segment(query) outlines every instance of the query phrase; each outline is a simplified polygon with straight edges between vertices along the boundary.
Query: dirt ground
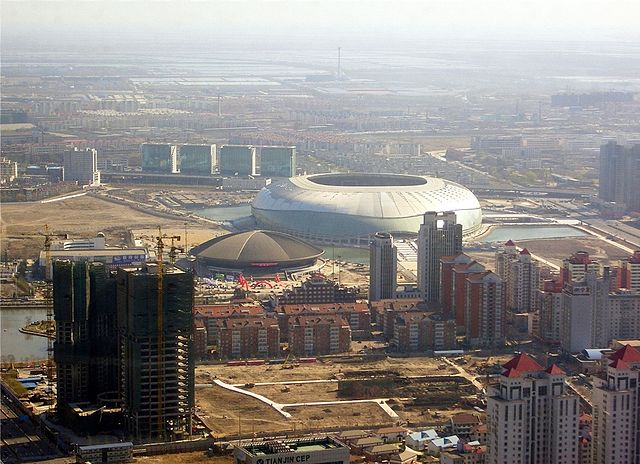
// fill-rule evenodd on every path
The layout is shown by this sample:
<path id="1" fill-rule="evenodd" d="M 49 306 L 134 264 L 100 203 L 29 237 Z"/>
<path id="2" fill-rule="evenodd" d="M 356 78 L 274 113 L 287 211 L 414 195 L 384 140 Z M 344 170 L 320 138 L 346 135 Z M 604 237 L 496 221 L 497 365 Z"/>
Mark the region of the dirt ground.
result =
<path id="1" fill-rule="evenodd" d="M 256 385 L 252 387 L 241 387 L 283 404 L 340 400 L 337 393 L 338 382 L 327 382 L 308 384 L 295 382 L 314 380 L 329 380 L 336 376 L 358 373 L 363 378 L 381 371 L 395 372 L 405 377 L 457 374 L 457 370 L 451 367 L 440 369 L 441 361 L 436 358 L 419 358 L 387 359 L 365 362 L 340 362 L 336 360 L 311 364 L 301 364 L 291 369 L 284 369 L 280 366 L 233 366 L 219 365 L 197 366 L 195 383 L 211 385 L 198 387 L 196 393 L 196 403 L 198 414 L 217 437 L 236 437 L 240 426 L 243 436 L 293 433 L 302 431 L 314 432 L 353 428 L 372 428 L 403 423 L 414 426 L 442 423 L 448 415 L 463 411 L 474 412 L 471 408 L 457 405 L 443 407 L 414 405 L 410 398 L 394 398 L 388 402 L 400 418 L 392 418 L 376 403 L 345 403 L 337 405 L 299 406 L 284 407 L 293 417 L 286 419 L 269 406 L 255 399 L 212 385 L 211 381 L 214 376 L 228 383 L 243 385 L 249 383 L 278 382 L 294 382 L 286 385 Z M 401 386 L 397 394 L 384 394 L 380 397 L 402 396 L 408 391 Z M 421 388 L 418 380 L 415 387 L 431 392 L 431 383 L 427 382 Z M 351 399 L 371 399 L 357 391 Z M 469 385 L 466 391 L 475 391 Z"/>
<path id="2" fill-rule="evenodd" d="M 621 259 L 628 258 L 629 253 L 622 250 L 598 238 L 587 236 L 583 237 L 556 238 L 532 240 L 520 240 L 516 242 L 517 247 L 527 248 L 530 252 L 555 264 L 561 267 L 563 259 L 568 258 L 574 253 L 578 251 L 587 251 L 593 259 L 597 260 L 603 265 L 617 265 L 617 261 Z M 488 269 L 495 269 L 495 251 L 466 251 L 470 256 Z"/>
<path id="3" fill-rule="evenodd" d="M 39 234 L 47 223 L 52 233 L 67 233 L 70 238 L 82 238 L 93 237 L 99 232 L 104 232 L 107 237 L 107 243 L 115 246 L 125 244 L 127 229 L 145 228 L 157 230 L 157 226 L 161 225 L 169 230 L 184 230 L 184 219 L 178 218 L 174 220 L 145 213 L 123 205 L 86 195 L 58 202 L 46 203 L 27 203 L 2 205 L 0 217 L 1 219 L 2 251 L 7 247 L 10 258 L 36 258 L 43 245 L 44 238 Z M 194 224 L 192 232 L 196 237 L 196 230 L 207 230 L 202 226 Z M 211 230 L 214 234 L 216 229 L 212 226 Z"/>
<path id="4" fill-rule="evenodd" d="M 136 457 L 133 462 L 139 464 L 198 464 L 202 463 L 211 464 L 233 464 L 234 460 L 232 456 L 212 457 L 207 457 L 204 452 L 197 451 L 199 452 L 194 452 L 174 454 L 164 454 L 156 456 L 144 456 Z"/>

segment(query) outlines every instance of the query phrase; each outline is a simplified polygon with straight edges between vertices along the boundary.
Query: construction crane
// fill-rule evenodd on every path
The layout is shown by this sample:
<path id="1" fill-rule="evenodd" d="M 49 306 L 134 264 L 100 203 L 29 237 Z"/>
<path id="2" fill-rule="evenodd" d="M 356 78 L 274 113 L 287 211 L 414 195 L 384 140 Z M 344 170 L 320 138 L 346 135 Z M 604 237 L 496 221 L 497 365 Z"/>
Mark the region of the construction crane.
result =
<path id="1" fill-rule="evenodd" d="M 44 275 L 45 285 L 44 292 L 47 322 L 46 326 L 47 350 L 47 364 L 46 369 L 48 382 L 53 383 L 53 346 L 54 340 L 50 333 L 50 329 L 53 325 L 53 294 L 52 275 L 53 271 L 50 256 L 50 252 L 52 241 L 52 237 L 57 237 L 67 239 L 69 235 L 65 234 L 52 233 L 46 223 L 43 232 L 40 232 L 40 235 L 44 236 L 44 250 L 45 254 L 44 271 Z"/>
<path id="2" fill-rule="evenodd" d="M 180 241 L 180 236 L 171 236 L 162 233 L 161 227 L 158 227 L 158 234 L 156 238 L 157 285 L 157 375 L 158 425 L 158 433 L 164 437 L 164 384 L 165 368 L 164 363 L 165 357 L 164 324 L 164 273 L 165 273 L 163 252 L 165 247 L 164 239 L 172 240 L 169 254 L 171 267 L 174 265 L 177 247 L 174 246 L 175 241 Z"/>

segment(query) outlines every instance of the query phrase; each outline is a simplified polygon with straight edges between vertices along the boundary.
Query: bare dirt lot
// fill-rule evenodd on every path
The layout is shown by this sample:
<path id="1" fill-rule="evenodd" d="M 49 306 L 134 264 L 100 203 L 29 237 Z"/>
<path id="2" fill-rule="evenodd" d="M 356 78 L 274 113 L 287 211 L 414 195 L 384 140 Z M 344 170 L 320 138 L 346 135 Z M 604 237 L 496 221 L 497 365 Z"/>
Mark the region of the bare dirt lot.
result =
<path id="1" fill-rule="evenodd" d="M 234 460 L 232 456 L 212 457 L 207 457 L 204 452 L 198 452 L 194 452 L 174 454 L 164 454 L 156 456 L 141 456 L 135 458 L 134 463 L 143 464 L 199 464 L 203 463 L 210 464 L 233 464 Z"/>
<path id="2" fill-rule="evenodd" d="M 211 385 L 198 387 L 196 395 L 198 414 L 218 437 L 236 437 L 240 426 L 243 436 L 283 433 L 331 431 L 349 428 L 370 428 L 394 425 L 400 423 L 410 426 L 433 425 L 442 423 L 448 415 L 463 411 L 474 411 L 462 398 L 474 397 L 476 390 L 468 381 L 459 377 L 445 377 L 458 371 L 454 368 L 443 365 L 441 360 L 423 357 L 395 359 L 387 358 L 365 362 L 353 357 L 350 362 L 339 359 L 311 364 L 302 363 L 291 369 L 283 369 L 281 365 L 241 366 L 210 365 L 197 367 L 195 383 Z M 295 406 L 285 406 L 284 410 L 293 416 L 287 419 L 271 407 L 249 396 L 229 391 L 212 384 L 213 376 L 284 405 L 302 403 L 388 398 L 390 406 L 399 417 L 393 417 L 378 404 L 372 402 Z M 342 383 L 331 381 L 316 383 L 300 383 L 311 380 L 330 380 L 343 379 Z M 260 385 L 269 382 L 285 382 L 269 385 Z"/>
<path id="3" fill-rule="evenodd" d="M 80 238 L 93 237 L 99 232 L 104 232 L 107 237 L 107 243 L 115 246 L 125 244 L 128 229 L 135 228 L 156 229 L 159 224 L 169 229 L 184 230 L 184 218 L 171 219 L 142 212 L 125 205 L 114 203 L 94 197 L 86 195 L 66 200 L 48 203 L 23 203 L 3 204 L 1 210 L 1 221 L 2 249 L 8 249 L 10 258 L 35 258 L 42 248 L 44 239 L 40 234 L 47 223 L 52 233 L 67 233 L 70 238 Z M 196 229 L 206 229 L 202 226 L 194 224 L 192 233 L 196 235 Z M 216 230 L 215 226 L 211 228 L 212 232 Z"/>
<path id="4" fill-rule="evenodd" d="M 529 251 L 546 259 L 558 265 L 562 265 L 562 260 L 568 257 L 578 251 L 587 251 L 591 257 L 599 261 L 602 265 L 607 265 L 612 262 L 628 257 L 629 253 L 598 238 L 592 237 L 577 237 L 573 238 L 532 240 L 526 240 L 518 241 L 517 245 L 521 247 L 526 247 Z"/>

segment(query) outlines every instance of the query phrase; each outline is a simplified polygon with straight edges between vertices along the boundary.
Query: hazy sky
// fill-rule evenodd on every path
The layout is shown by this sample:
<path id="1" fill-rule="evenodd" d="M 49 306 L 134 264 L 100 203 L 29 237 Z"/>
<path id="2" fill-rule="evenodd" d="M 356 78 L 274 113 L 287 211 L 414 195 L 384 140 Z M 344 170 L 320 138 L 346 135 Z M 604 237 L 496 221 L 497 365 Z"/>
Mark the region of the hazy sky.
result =
<path id="1" fill-rule="evenodd" d="M 3 39 L 27 38 L 31 41 L 43 41 L 68 36 L 84 36 L 88 40 L 109 37 L 123 38 L 131 35 L 152 39 L 177 35 L 189 40 L 197 38 L 262 37 L 282 40 L 288 37 L 301 37 L 322 42 L 372 38 L 383 41 L 385 37 L 416 39 L 428 36 L 474 38 L 524 39 L 627 40 L 640 40 L 640 0 L 424 0 L 420 1 L 398 0 L 391 1 L 351 0 L 251 0 L 167 1 L 61 1 L 0 0 L 2 33 Z"/>

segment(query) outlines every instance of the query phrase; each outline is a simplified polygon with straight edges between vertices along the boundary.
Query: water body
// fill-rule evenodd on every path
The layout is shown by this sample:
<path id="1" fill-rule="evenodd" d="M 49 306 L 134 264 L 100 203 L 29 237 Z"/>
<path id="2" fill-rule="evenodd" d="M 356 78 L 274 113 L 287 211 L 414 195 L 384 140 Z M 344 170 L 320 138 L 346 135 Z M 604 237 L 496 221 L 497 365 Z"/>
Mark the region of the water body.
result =
<path id="1" fill-rule="evenodd" d="M 515 241 L 520 240 L 553 238 L 576 237 L 587 236 L 587 232 L 568 226 L 540 226 L 529 225 L 525 226 L 499 226 L 495 227 L 486 235 L 480 239 L 483 242 L 505 242 L 510 239 Z"/>
<path id="2" fill-rule="evenodd" d="M 333 259 L 346 262 L 360 264 L 369 264 L 369 250 L 362 248 L 331 247 L 324 247 L 324 253 L 321 258 L 329 259 Z"/>
<path id="3" fill-rule="evenodd" d="M 42 309 L 0 309 L 0 325 L 1 329 L 0 338 L 0 358 L 1 362 L 21 361 L 42 360 L 47 359 L 47 342 L 46 338 L 20 333 L 19 329 L 32 322 L 38 321 L 46 319 L 46 310 Z"/>
<path id="4" fill-rule="evenodd" d="M 196 215 L 211 219 L 218 221 L 231 221 L 246 217 L 251 215 L 251 206 L 248 204 L 245 205 L 235 206 L 220 206 L 201 209 L 194 212 Z"/>

